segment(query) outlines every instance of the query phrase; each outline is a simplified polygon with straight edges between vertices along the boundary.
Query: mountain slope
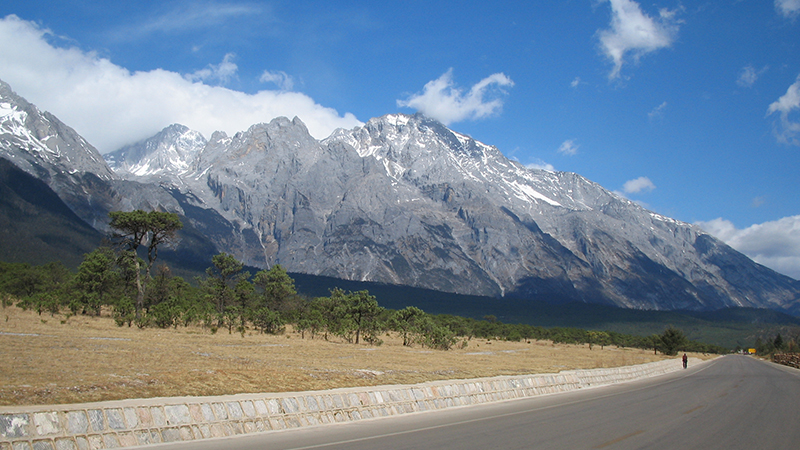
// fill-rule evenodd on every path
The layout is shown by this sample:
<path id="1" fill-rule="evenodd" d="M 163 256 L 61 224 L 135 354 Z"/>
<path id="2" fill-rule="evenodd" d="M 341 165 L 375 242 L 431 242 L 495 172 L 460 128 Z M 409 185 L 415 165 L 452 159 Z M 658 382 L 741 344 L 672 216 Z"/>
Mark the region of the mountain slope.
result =
<path id="1" fill-rule="evenodd" d="M 5 158 L 27 173 L 41 180 L 55 192 L 76 215 L 98 230 L 107 231 L 108 212 L 113 210 L 158 209 L 174 212 L 182 212 L 177 202 L 168 191 L 156 184 L 125 180 L 113 172 L 96 149 L 88 143 L 75 131 L 48 112 L 43 112 L 12 91 L 9 85 L 0 80 L 0 157 Z"/>
<path id="2" fill-rule="evenodd" d="M 14 95 L 6 85 L 0 85 L 0 154 L 49 185 L 76 214 L 99 231 L 105 229 L 108 210 L 159 209 L 181 214 L 194 260 L 211 251 L 228 251 L 249 266 L 268 267 L 279 262 L 290 272 L 425 288 L 452 293 L 565 302 L 603 303 L 629 308 L 710 310 L 732 306 L 764 307 L 800 313 L 800 283 L 759 265 L 694 226 L 653 213 L 576 174 L 528 169 L 504 157 L 497 149 L 473 140 L 421 115 L 386 115 L 351 130 L 338 130 L 325 140 L 314 140 L 300 119 L 278 118 L 231 136 L 216 131 L 207 142 L 186 127 L 174 125 L 148 140 L 122 150 L 109 157 L 124 177 L 111 171 L 96 151 L 66 126 Z"/>
<path id="3" fill-rule="evenodd" d="M 33 264 L 43 264 L 54 261 L 60 261 L 69 267 L 77 267 L 85 254 L 94 250 L 102 241 L 102 234 L 88 225 L 72 212 L 46 184 L 23 171 L 6 159 L 0 157 L 0 227 L 3 231 L 0 235 L 0 260 L 7 262 L 23 262 Z"/>
<path id="4" fill-rule="evenodd" d="M 0 219 L 3 225 L 3 235 L 0 239 L 0 252 L 8 261 L 45 262 L 55 259 L 77 266 L 84 254 L 94 249 L 108 232 L 109 212 L 118 210 L 155 209 L 178 213 L 186 225 L 180 234 L 184 248 L 179 253 L 164 249 L 162 259 L 177 262 L 189 269 L 202 272 L 218 249 L 196 226 L 195 216 L 206 219 L 217 214 L 189 205 L 191 212 L 188 217 L 180 202 L 185 196 L 175 197 L 169 188 L 153 183 L 122 179 L 112 171 L 98 152 L 72 129 L 47 112 L 43 112 L 14 93 L 8 85 L 0 81 L 0 158 L 4 167 L 0 181 L 3 195 L 0 204 Z M 226 222 L 228 236 L 233 234 L 231 225 Z M 208 229 L 208 224 L 201 224 L 201 229 Z"/>
<path id="5" fill-rule="evenodd" d="M 506 158 L 496 149 L 457 133 L 423 116 L 388 115 L 351 130 L 338 130 L 324 141 L 313 140 L 300 120 L 279 118 L 230 137 L 217 132 L 198 156 L 191 170 L 174 183 L 184 192 L 191 193 L 197 204 L 217 211 L 239 229 L 240 241 L 227 243 L 245 263 L 261 267 L 279 263 L 294 272 L 420 287 L 465 294 L 606 303 L 636 309 L 714 309 L 733 305 L 796 309 L 800 288 L 798 282 L 762 267 L 695 227 L 658 215 L 610 192 L 576 174 L 528 169 Z"/>
<path id="6" fill-rule="evenodd" d="M 190 165 L 196 157 L 198 152 L 204 148 L 207 142 L 201 134 L 182 125 L 174 124 L 164 129 L 153 137 L 125 147 L 103 156 L 113 171 L 124 178 L 156 181 L 160 178 L 175 179 L 189 170 Z"/>

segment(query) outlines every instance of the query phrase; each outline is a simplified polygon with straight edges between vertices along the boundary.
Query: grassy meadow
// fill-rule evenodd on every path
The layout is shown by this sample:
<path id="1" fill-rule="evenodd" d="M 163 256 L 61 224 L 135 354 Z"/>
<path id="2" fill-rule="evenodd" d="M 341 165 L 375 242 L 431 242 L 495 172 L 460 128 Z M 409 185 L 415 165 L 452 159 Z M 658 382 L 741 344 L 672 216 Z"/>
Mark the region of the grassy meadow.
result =
<path id="1" fill-rule="evenodd" d="M 383 336 L 383 345 L 353 344 L 332 337 L 328 342 L 321 336 L 303 338 L 288 327 L 284 334 L 270 335 L 249 331 L 242 335 L 221 330 L 215 334 L 204 328 L 196 327 L 165 329 L 118 327 L 110 317 L 70 316 L 42 314 L 13 307 L 0 309 L 0 361 L 4 362 L 0 376 L 0 405 L 62 404 L 131 398 L 220 395 L 242 393 L 303 391 L 355 386 L 420 383 L 425 381 L 553 372 L 571 369 L 621 366 L 644 363 L 668 358 L 651 350 L 560 344 L 545 341 L 511 342 L 481 339 L 468 340 L 465 347 L 445 351 L 403 346 L 400 338 L 393 334 Z"/>

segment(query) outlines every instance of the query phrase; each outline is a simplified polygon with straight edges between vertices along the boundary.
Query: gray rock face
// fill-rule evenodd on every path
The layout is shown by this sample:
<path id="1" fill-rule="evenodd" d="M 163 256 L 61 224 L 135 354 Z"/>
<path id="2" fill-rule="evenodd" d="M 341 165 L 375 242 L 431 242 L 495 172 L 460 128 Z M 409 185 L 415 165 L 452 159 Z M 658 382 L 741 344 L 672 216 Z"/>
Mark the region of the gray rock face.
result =
<path id="1" fill-rule="evenodd" d="M 206 139 L 199 133 L 179 124 L 175 124 L 166 128 L 151 138 L 119 149 L 104 156 L 110 167 L 116 174 L 127 179 L 158 182 L 163 179 L 170 180 L 178 179 L 187 172 L 191 164 L 207 143 Z"/>
<path id="2" fill-rule="evenodd" d="M 124 180 L 113 172 L 96 149 L 88 143 L 72 129 L 48 112 L 43 112 L 13 92 L 8 84 L 0 81 L 0 156 L 7 159 L 26 172 L 44 181 L 80 217 L 95 228 L 105 230 L 108 222 L 108 212 L 114 210 L 149 209 L 158 208 L 173 211 L 181 211 L 178 202 L 159 186 Z"/>
<path id="3" fill-rule="evenodd" d="M 279 118 L 230 137 L 217 132 L 189 170 L 175 184 L 194 198 L 196 204 L 219 212 L 236 226 L 239 238 L 224 243 L 248 264 L 265 267 L 279 262 L 290 271 L 366 281 L 385 282 L 467 294 L 547 298 L 551 300 L 601 302 L 632 308 L 659 309 L 710 309 L 728 306 L 766 306 L 789 309 L 798 304 L 799 283 L 756 264 L 694 226 L 653 213 L 575 174 L 528 169 L 504 157 L 496 148 L 479 143 L 423 116 L 389 115 L 352 130 L 339 130 L 321 142 L 311 138 L 301 121 Z M 744 278 L 762 280 L 753 285 Z"/>
<path id="4" fill-rule="evenodd" d="M 278 118 L 230 137 L 219 131 L 208 140 L 182 126 L 174 124 L 152 138 L 108 156 L 119 174 L 113 173 L 95 151 L 70 129 L 12 94 L 6 85 L 0 85 L 0 154 L 49 183 L 81 217 L 101 228 L 100 213 L 92 213 L 87 203 L 105 215 L 111 209 L 160 209 L 177 212 L 221 251 L 229 252 L 247 264 L 264 268 L 280 262 L 288 271 L 348 279 L 414 286 L 456 293 L 604 303 L 639 309 L 713 309 L 728 306 L 770 307 L 800 314 L 800 283 L 759 265 L 694 226 L 653 213 L 576 174 L 528 169 L 504 157 L 497 149 L 471 139 L 421 115 L 388 115 L 351 130 L 338 130 L 324 141 L 313 139 L 300 119 Z"/>

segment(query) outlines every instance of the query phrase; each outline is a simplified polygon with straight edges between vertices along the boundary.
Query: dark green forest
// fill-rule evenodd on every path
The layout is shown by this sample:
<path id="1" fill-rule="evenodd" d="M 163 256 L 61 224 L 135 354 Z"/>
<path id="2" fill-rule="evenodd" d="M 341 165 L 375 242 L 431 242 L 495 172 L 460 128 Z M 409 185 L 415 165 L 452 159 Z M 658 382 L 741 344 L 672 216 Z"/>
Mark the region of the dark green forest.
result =
<path id="1" fill-rule="evenodd" d="M 169 248 L 182 226 L 176 214 L 135 211 L 128 213 L 111 213 L 113 233 L 103 245 L 84 255 L 74 270 L 57 261 L 43 264 L 0 263 L 0 290 L 3 294 L 3 307 L 11 304 L 49 314 L 111 314 L 119 326 L 153 327 L 160 328 L 199 325 L 212 331 L 282 333 L 288 323 L 305 338 L 339 338 L 348 342 L 380 344 L 382 335 L 391 330 L 401 334 L 406 345 L 446 350 L 458 345 L 466 345 L 471 338 L 516 340 L 550 340 L 557 343 L 627 346 L 671 353 L 678 351 L 725 352 L 737 347 L 759 347 L 763 352 L 774 351 L 776 336 L 783 349 L 795 349 L 798 329 L 795 318 L 759 310 L 713 313 L 631 311 L 600 305 L 554 304 L 516 299 L 490 299 L 409 288 L 288 273 L 278 264 L 265 271 L 245 267 L 230 254 L 220 253 L 207 260 L 205 271 L 192 272 L 157 261 L 159 252 L 175 255 Z M 713 339 L 714 333 L 737 338 Z M 765 317 L 775 324 L 764 327 Z"/>
<path id="2" fill-rule="evenodd" d="M 133 211 L 129 213 L 111 213 L 111 226 L 116 232 L 106 245 L 86 254 L 75 272 L 58 261 L 36 266 L 25 263 L 0 263 L 0 289 L 3 307 L 15 306 L 35 310 L 40 314 L 99 315 L 109 310 L 118 326 L 163 328 L 196 325 L 208 328 L 212 334 L 221 330 L 244 335 L 250 330 L 266 333 L 282 333 L 288 323 L 305 338 L 337 338 L 357 344 L 363 341 L 375 345 L 382 344 L 381 336 L 390 330 L 399 333 L 405 345 L 447 350 L 457 345 L 466 346 L 471 338 L 519 340 L 550 340 L 556 343 L 571 343 L 602 347 L 610 345 L 651 349 L 672 355 L 679 351 L 724 352 L 725 348 L 688 340 L 680 329 L 668 326 L 661 335 L 638 336 L 610 331 L 588 330 L 570 327 L 543 327 L 520 323 L 504 323 L 491 315 L 478 319 L 448 314 L 429 314 L 415 305 L 393 310 L 380 306 L 378 299 L 367 290 L 346 291 L 338 287 L 329 288 L 328 295 L 311 297 L 298 294 L 294 279 L 279 265 L 252 274 L 230 254 L 222 253 L 213 256 L 204 274 L 189 282 L 177 275 L 165 264 L 155 265 L 159 246 L 168 245 L 182 225 L 176 216 L 170 213 Z"/>
<path id="3" fill-rule="evenodd" d="M 310 298 L 297 293 L 292 279 L 279 264 L 251 275 L 232 255 L 222 253 L 215 256 L 206 274 L 190 283 L 172 273 L 167 265 L 159 265 L 152 277 L 147 280 L 142 312 L 137 318 L 135 303 L 137 291 L 129 255 L 120 254 L 107 246 L 86 255 L 76 273 L 57 262 L 38 266 L 21 263 L 0 263 L 0 290 L 4 307 L 16 306 L 43 314 L 98 315 L 108 310 L 119 326 L 164 328 L 197 325 L 208 328 L 212 332 L 245 333 L 250 330 L 266 333 L 282 333 L 288 323 L 305 338 L 338 338 L 353 343 L 366 342 L 376 345 L 381 343 L 380 336 L 389 331 L 397 332 L 403 337 L 404 345 L 446 350 L 458 345 L 466 345 L 471 338 L 521 340 L 550 340 L 556 343 L 588 344 L 602 347 L 608 345 L 653 349 L 668 354 L 687 351 L 720 353 L 727 349 L 688 340 L 677 328 L 667 328 L 663 334 L 643 337 L 613 332 L 594 331 L 570 327 L 546 327 L 504 323 L 491 316 L 476 319 L 446 314 L 429 314 L 414 306 L 393 310 L 381 307 L 377 299 L 366 290 L 352 292 L 333 287 L 327 296 Z"/>

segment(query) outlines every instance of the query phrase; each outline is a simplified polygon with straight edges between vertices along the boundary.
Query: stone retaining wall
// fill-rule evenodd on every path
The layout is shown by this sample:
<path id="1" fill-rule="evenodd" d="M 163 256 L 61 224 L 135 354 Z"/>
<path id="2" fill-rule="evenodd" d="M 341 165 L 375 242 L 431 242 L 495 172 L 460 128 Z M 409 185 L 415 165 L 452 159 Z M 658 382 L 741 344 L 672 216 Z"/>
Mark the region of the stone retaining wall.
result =
<path id="1" fill-rule="evenodd" d="M 322 424 L 337 423 L 535 396 L 621 382 L 668 373 L 682 368 L 679 360 L 667 360 L 653 363 L 615 368 L 566 371 L 560 373 L 432 382 L 415 385 L 380 386 L 276 394 L 249 394 L 215 397 L 180 397 L 114 401 L 85 404 L 0 408 L 0 450 L 84 450 L 113 448 L 221 437 Z"/>
<path id="2" fill-rule="evenodd" d="M 800 369 L 800 354 L 793 353 L 791 354 L 781 353 L 779 354 L 774 354 L 772 357 L 772 361 L 776 363 Z"/>

